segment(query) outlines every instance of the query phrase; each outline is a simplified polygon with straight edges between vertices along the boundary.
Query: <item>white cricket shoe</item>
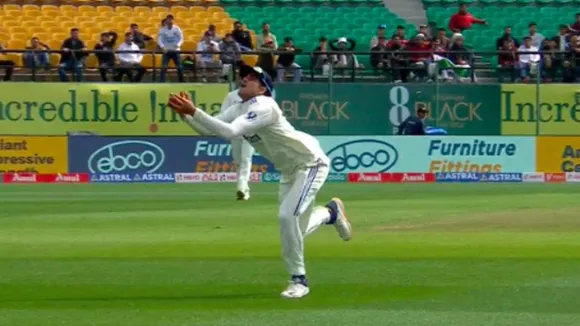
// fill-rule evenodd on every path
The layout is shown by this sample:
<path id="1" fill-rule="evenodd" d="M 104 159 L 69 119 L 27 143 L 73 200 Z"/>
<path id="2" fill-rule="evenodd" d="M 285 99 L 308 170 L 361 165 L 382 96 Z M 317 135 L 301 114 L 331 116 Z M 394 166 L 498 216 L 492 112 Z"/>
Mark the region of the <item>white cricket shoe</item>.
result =
<path id="1" fill-rule="evenodd" d="M 236 194 L 237 200 L 242 200 L 246 201 L 249 200 L 250 196 L 250 194 L 249 190 L 243 190 L 245 191 L 239 190 L 238 190 Z"/>
<path id="2" fill-rule="evenodd" d="M 352 236 L 352 229 L 345 212 L 344 204 L 340 198 L 334 197 L 326 206 L 332 210 L 336 211 L 336 219 L 333 224 L 335 227 L 340 237 L 345 241 L 349 241 Z"/>
<path id="3" fill-rule="evenodd" d="M 306 296 L 309 292 L 309 287 L 303 283 L 299 281 L 295 280 L 291 281 L 290 282 L 290 283 L 286 289 L 281 294 L 282 298 L 293 299 L 298 299 Z"/>

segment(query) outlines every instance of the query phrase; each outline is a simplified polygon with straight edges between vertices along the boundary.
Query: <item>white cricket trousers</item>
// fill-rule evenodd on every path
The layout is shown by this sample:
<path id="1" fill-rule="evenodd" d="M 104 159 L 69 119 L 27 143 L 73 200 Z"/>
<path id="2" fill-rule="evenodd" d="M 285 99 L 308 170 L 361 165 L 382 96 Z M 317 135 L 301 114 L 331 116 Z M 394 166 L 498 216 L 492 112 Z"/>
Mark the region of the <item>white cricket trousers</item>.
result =
<path id="1" fill-rule="evenodd" d="M 247 141 L 240 139 L 235 139 L 231 141 L 231 145 L 232 155 L 233 159 L 236 164 L 237 182 L 237 189 L 240 191 L 245 192 L 249 190 L 249 181 L 251 173 L 252 163 L 252 157 L 254 154 L 254 149 Z"/>
<path id="2" fill-rule="evenodd" d="M 318 192 L 322 187 L 326 180 L 330 168 L 324 164 L 320 164 L 314 167 L 301 169 L 290 175 L 282 174 L 280 183 L 279 194 L 279 198 L 280 204 L 279 215 L 283 258 L 285 262 L 288 272 L 292 275 L 305 275 L 304 250 L 304 238 L 315 230 L 320 226 L 328 222 L 330 218 L 330 214 L 327 208 L 322 206 L 315 206 L 315 199 Z"/>

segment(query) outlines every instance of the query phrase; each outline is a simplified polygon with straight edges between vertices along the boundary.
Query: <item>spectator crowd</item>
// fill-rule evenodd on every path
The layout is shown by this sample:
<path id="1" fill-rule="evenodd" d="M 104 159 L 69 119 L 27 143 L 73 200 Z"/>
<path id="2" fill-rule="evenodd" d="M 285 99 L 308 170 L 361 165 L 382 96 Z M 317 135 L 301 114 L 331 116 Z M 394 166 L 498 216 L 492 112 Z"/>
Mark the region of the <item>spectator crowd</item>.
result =
<path id="1" fill-rule="evenodd" d="M 296 55 L 305 51 L 295 45 L 292 37 L 287 36 L 279 40 L 271 30 L 269 22 L 264 22 L 254 44 L 252 36 L 239 20 L 235 22 L 231 32 L 220 38 L 214 25 L 209 25 L 193 53 L 182 52 L 181 48 L 184 41 L 183 31 L 175 24 L 173 15 L 167 15 L 161 22 L 156 41 L 157 48 L 161 53 L 160 82 L 166 82 L 168 69 L 173 62 L 179 82 L 184 82 L 184 71 L 195 70 L 203 81 L 228 76 L 233 69 L 243 63 L 241 54 L 257 54 L 257 64 L 279 81 L 290 80 L 298 83 L 302 77 L 302 67 L 296 60 Z M 376 74 L 389 75 L 396 82 L 443 80 L 460 82 L 465 78 L 474 78 L 473 63 L 473 53 L 464 44 L 463 32 L 472 28 L 472 24 L 488 24 L 485 20 L 479 19 L 470 14 L 465 4 L 461 4 L 458 12 L 450 17 L 448 29 L 438 28 L 433 35 L 427 25 L 418 25 L 418 32 L 408 39 L 405 26 L 399 25 L 393 35 L 386 35 L 387 25 L 379 25 L 367 49 L 371 53 L 369 60 L 371 68 Z M 22 57 L 25 67 L 38 71 L 56 68 L 61 81 L 68 81 L 71 74 L 77 82 L 83 80 L 83 71 L 88 57 L 94 55 L 98 62 L 98 71 L 102 81 L 121 81 L 140 82 L 147 72 L 142 62 L 147 44 L 156 40 L 139 30 L 139 25 L 132 23 L 126 33 L 120 36 L 113 31 L 101 33 L 100 39 L 91 51 L 80 37 L 79 28 L 71 28 L 70 35 L 57 50 L 61 55 L 58 67 L 51 67 L 49 52 L 54 50 L 34 36 Z M 580 52 L 580 14 L 576 14 L 576 22 L 571 25 L 561 25 L 557 36 L 548 38 L 538 31 L 536 23 L 530 21 L 528 35 L 520 39 L 513 37 L 511 26 L 506 26 L 503 34 L 495 41 L 498 52 L 498 74 L 501 81 L 506 80 L 528 82 L 532 76 L 540 76 L 545 82 L 560 78 L 566 82 L 574 82 L 580 75 L 580 58 L 575 58 Z M 328 75 L 330 70 L 364 69 L 354 52 L 358 42 L 351 38 L 343 37 L 331 39 L 321 35 L 318 46 L 310 50 L 311 66 L 324 75 Z M 0 66 L 5 69 L 4 80 L 11 80 L 15 65 L 14 61 L 0 59 Z M 0 45 L 0 52 L 7 50 Z"/>

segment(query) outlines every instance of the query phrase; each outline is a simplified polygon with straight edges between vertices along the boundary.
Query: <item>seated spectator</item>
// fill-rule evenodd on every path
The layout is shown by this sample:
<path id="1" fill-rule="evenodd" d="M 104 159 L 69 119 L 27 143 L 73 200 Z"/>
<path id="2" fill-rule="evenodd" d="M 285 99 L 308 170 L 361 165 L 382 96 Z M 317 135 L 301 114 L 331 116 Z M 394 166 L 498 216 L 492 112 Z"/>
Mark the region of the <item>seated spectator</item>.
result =
<path id="1" fill-rule="evenodd" d="M 513 38 L 512 33 L 512 27 L 507 25 L 504 29 L 504 33 L 501 37 L 496 40 L 496 49 L 498 49 L 498 50 L 503 48 L 506 40 L 510 42 L 512 42 L 516 49 L 520 45 L 517 39 Z"/>
<path id="2" fill-rule="evenodd" d="M 528 35 L 532 40 L 532 45 L 538 49 L 542 47 L 543 42 L 545 38 L 542 34 L 538 33 L 537 32 L 537 23 L 533 22 L 529 24 L 529 35 Z"/>
<path id="3" fill-rule="evenodd" d="M 30 42 L 30 46 L 26 47 L 28 51 L 23 55 L 24 63 L 27 68 L 34 69 L 49 69 L 49 53 L 50 47 L 44 43 L 40 41 L 38 37 L 32 37 Z"/>
<path id="4" fill-rule="evenodd" d="M 407 83 L 410 72 L 408 68 L 408 61 L 403 51 L 405 51 L 405 47 L 402 42 L 399 36 L 395 34 L 390 40 L 391 46 L 388 48 L 391 52 L 390 65 L 392 69 L 393 80 L 397 83 L 402 82 Z"/>
<path id="5" fill-rule="evenodd" d="M 568 43 L 569 43 L 570 36 L 568 32 L 568 27 L 565 25 L 560 25 L 559 28 L 559 34 L 552 39 L 556 43 L 556 47 L 558 51 L 566 51 Z"/>
<path id="6" fill-rule="evenodd" d="M 142 33 L 139 29 L 139 28 L 138 24 L 132 23 L 130 26 L 130 32 L 132 33 L 133 41 L 136 44 L 142 49 L 146 48 L 146 43 L 151 41 L 154 39 L 153 38 L 147 35 Z"/>
<path id="7" fill-rule="evenodd" d="M 431 38 L 430 33 L 428 29 L 428 26 L 424 24 L 422 24 L 418 26 L 418 34 L 423 34 L 428 41 L 430 42 Z"/>
<path id="8" fill-rule="evenodd" d="M 1 45 L 0 46 L 0 68 L 4 68 L 5 70 L 5 74 L 3 78 L 4 81 L 9 81 L 11 80 L 13 71 L 15 64 L 13 61 L 2 58 L 1 57 L 6 49 Z"/>
<path id="9" fill-rule="evenodd" d="M 408 42 L 408 41 L 405 36 L 405 27 L 401 25 L 398 25 L 395 33 L 389 42 L 387 46 L 390 48 L 392 47 L 393 37 L 396 36 L 397 36 L 398 42 L 401 46 L 406 46 Z"/>
<path id="10" fill-rule="evenodd" d="M 72 28 L 70 31 L 70 38 L 66 39 L 61 46 L 61 51 L 62 51 L 60 63 L 58 71 L 60 80 L 64 82 L 69 80 L 68 79 L 66 72 L 72 70 L 76 77 L 76 81 L 82 81 L 83 77 L 83 59 L 86 55 L 86 51 L 87 49 L 84 43 L 79 37 L 79 32 L 78 28 Z"/>
<path id="11" fill-rule="evenodd" d="M 391 55 L 388 51 L 387 42 L 385 36 L 380 36 L 378 40 L 378 44 L 371 49 L 370 60 L 371 65 L 375 71 L 380 72 L 384 72 L 388 70 L 390 66 L 390 59 Z"/>
<path id="12" fill-rule="evenodd" d="M 279 48 L 276 36 L 272 33 L 271 34 L 270 25 L 267 21 L 262 24 L 262 33 L 257 36 L 257 48 L 261 47 L 263 43 L 265 38 L 269 38 L 273 42 L 274 46 L 274 48 Z"/>
<path id="13" fill-rule="evenodd" d="M 234 39 L 240 46 L 242 52 L 249 52 L 253 51 L 253 48 L 251 36 L 249 32 L 243 29 L 242 23 L 239 21 L 235 21 L 233 27 L 234 25 L 234 29 L 232 35 Z M 270 37 L 267 38 L 272 41 L 271 42 L 275 41 Z M 276 48 L 274 45 L 274 49 Z"/>
<path id="14" fill-rule="evenodd" d="M 450 41 L 449 38 L 446 37 L 446 30 L 443 28 L 439 28 L 436 40 L 438 40 L 438 46 L 439 46 L 446 50 L 449 49 L 450 45 Z"/>
<path id="15" fill-rule="evenodd" d="M 424 34 L 417 34 L 413 40 L 406 48 L 409 53 L 409 59 L 410 67 L 415 75 L 419 78 L 423 78 L 427 76 L 427 65 L 431 62 L 432 56 L 431 46 L 426 41 Z"/>
<path id="16" fill-rule="evenodd" d="M 503 79 L 506 74 L 510 76 L 511 82 L 515 82 L 516 78 L 516 70 L 518 62 L 517 48 L 514 42 L 507 37 L 503 42 L 502 46 L 499 50 L 498 59 L 498 73 L 499 81 L 503 83 Z"/>
<path id="17" fill-rule="evenodd" d="M 216 54 L 220 54 L 220 48 L 218 43 L 212 40 L 211 34 L 206 32 L 204 36 L 197 46 L 196 53 L 197 51 L 196 59 L 196 63 L 197 67 L 201 68 L 201 73 L 202 79 L 211 76 L 211 70 L 220 69 L 222 68 L 222 64 L 220 60 L 216 58 Z"/>
<path id="18" fill-rule="evenodd" d="M 184 39 L 182 30 L 178 26 L 174 24 L 174 18 L 172 15 L 168 15 L 165 19 L 162 20 L 162 26 L 158 33 L 158 38 L 157 42 L 159 47 L 163 52 L 162 57 L 160 79 L 161 82 L 165 82 L 166 78 L 167 68 L 170 61 L 173 61 L 177 69 L 177 71 L 179 82 L 183 82 L 184 80 L 180 54 L 180 48 Z"/>
<path id="19" fill-rule="evenodd" d="M 273 39 L 269 37 L 265 37 L 261 46 L 257 50 L 260 52 L 258 56 L 257 66 L 261 67 L 265 71 L 274 79 L 276 75 L 276 70 L 274 66 L 274 62 L 275 58 L 274 51 L 276 50 Z"/>
<path id="20" fill-rule="evenodd" d="M 223 65 L 222 75 L 227 77 L 231 71 L 234 71 L 234 67 L 240 66 L 244 63 L 241 58 L 241 50 L 239 44 L 235 42 L 233 38 L 231 32 L 225 35 L 223 41 L 219 44 L 220 55 L 220 59 Z"/>
<path id="21" fill-rule="evenodd" d="M 114 48 L 118 36 L 115 32 L 111 31 L 111 32 L 102 33 L 100 36 L 100 41 L 95 45 L 94 50 L 97 51 L 102 51 L 100 52 L 96 52 L 95 54 L 98 60 L 99 66 L 99 70 L 102 81 L 106 82 L 108 81 L 107 74 L 108 72 L 113 70 L 115 65 L 115 61 Z"/>
<path id="22" fill-rule="evenodd" d="M 450 30 L 456 33 L 460 33 L 466 30 L 471 29 L 472 24 L 482 24 L 486 25 L 488 23 L 484 20 L 478 19 L 473 16 L 467 12 L 467 7 L 465 3 L 460 4 L 458 13 L 452 15 L 449 22 L 449 26 L 448 26 Z"/>
<path id="23" fill-rule="evenodd" d="M 566 59 L 563 64 L 563 76 L 564 82 L 570 83 L 575 82 L 579 74 L 580 68 L 580 40 L 577 35 L 570 36 L 570 40 L 566 54 Z"/>
<path id="24" fill-rule="evenodd" d="M 576 34 L 580 34 L 580 13 L 577 13 L 575 16 L 575 22 L 571 25 L 566 26 L 569 28 L 570 32 Z"/>
<path id="25" fill-rule="evenodd" d="M 377 35 L 376 35 L 371 39 L 370 44 L 370 49 L 372 49 L 378 45 L 379 43 L 379 39 L 382 38 L 380 37 L 385 38 L 385 35 L 386 25 L 382 24 L 378 26 L 377 31 Z"/>
<path id="26" fill-rule="evenodd" d="M 524 82 L 529 82 L 530 78 L 530 74 L 536 72 L 541 58 L 539 53 L 539 49 L 532 44 L 532 38 L 527 35 L 524 39 L 524 43 L 518 48 L 519 62 L 520 75 Z"/>
<path id="27" fill-rule="evenodd" d="M 451 45 L 446 58 L 434 54 L 434 59 L 437 63 L 438 68 L 442 71 L 442 76 L 447 79 L 454 78 L 459 82 L 468 77 L 472 74 L 470 65 L 471 61 L 471 53 L 464 45 L 464 40 L 463 35 L 459 33 L 455 33 L 451 39 Z"/>
<path id="28" fill-rule="evenodd" d="M 221 41 L 221 40 L 218 34 L 217 36 L 216 26 L 212 24 L 211 23 L 208 27 L 208 28 L 204 33 L 204 35 L 209 35 L 210 39 L 213 41 L 218 43 L 218 45 Z"/>
<path id="29" fill-rule="evenodd" d="M 541 59 L 542 76 L 546 76 L 544 80 L 546 82 L 550 82 L 555 79 L 558 71 L 562 63 L 559 59 L 558 51 L 556 43 L 554 40 L 545 39 L 542 46 L 541 51 L 542 52 Z"/>
<path id="30" fill-rule="evenodd" d="M 293 43 L 293 39 L 290 37 L 286 37 L 284 40 L 284 44 L 277 50 L 280 51 L 277 62 L 277 73 L 278 81 L 280 82 L 284 81 L 285 73 L 286 71 L 291 70 L 294 76 L 293 81 L 296 82 L 300 82 L 302 73 L 301 67 L 295 61 L 295 53 L 299 53 L 303 51 L 299 48 L 296 48 Z"/>
<path id="31" fill-rule="evenodd" d="M 337 40 L 334 40 L 329 43 L 329 45 L 333 51 L 342 52 L 341 54 L 336 55 L 334 66 L 337 68 L 353 68 L 357 69 L 359 68 L 363 68 L 363 65 L 359 64 L 358 60 L 354 54 L 349 52 L 353 52 L 356 46 L 356 41 L 349 38 L 342 37 Z"/>
<path id="32" fill-rule="evenodd" d="M 447 53 L 447 49 L 442 46 L 440 41 L 438 38 L 434 38 L 431 43 L 431 47 L 433 54 L 433 62 L 429 66 L 429 75 L 432 77 L 437 77 L 434 75 L 441 60 L 446 60 Z M 441 78 L 445 81 L 450 80 L 450 75 L 454 71 L 447 69 L 440 69 L 439 72 Z"/>
<path id="33" fill-rule="evenodd" d="M 311 59 L 311 65 L 318 69 L 322 69 L 322 73 L 324 76 L 328 75 L 330 67 L 330 63 L 337 61 L 335 55 L 330 55 L 325 54 L 328 50 L 328 42 L 326 37 L 321 36 L 319 40 L 319 44 L 315 49 L 314 47 L 313 53 Z"/>
<path id="34" fill-rule="evenodd" d="M 133 41 L 133 33 L 129 32 L 125 33 L 125 41 L 119 45 L 116 56 L 119 62 L 119 66 L 116 70 L 115 81 L 119 82 L 123 80 L 123 75 L 127 75 L 127 76 L 131 82 L 140 82 L 146 71 L 144 67 L 140 64 L 143 58 L 143 54 L 139 52 L 135 52 L 141 50 L 139 46 Z M 133 71 L 138 73 L 133 77 Z"/>

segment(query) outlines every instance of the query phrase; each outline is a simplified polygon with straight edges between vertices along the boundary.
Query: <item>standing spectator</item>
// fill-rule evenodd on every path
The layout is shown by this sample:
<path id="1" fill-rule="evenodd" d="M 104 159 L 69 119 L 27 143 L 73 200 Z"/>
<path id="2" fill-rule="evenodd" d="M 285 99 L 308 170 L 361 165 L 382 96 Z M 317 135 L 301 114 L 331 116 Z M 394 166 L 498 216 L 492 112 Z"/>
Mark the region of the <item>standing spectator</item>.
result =
<path id="1" fill-rule="evenodd" d="M 180 48 L 183 42 L 183 34 L 180 28 L 174 24 L 172 15 L 168 15 L 163 21 L 163 25 L 158 33 L 158 44 L 161 50 L 164 52 L 162 56 L 162 65 L 160 81 L 165 82 L 167 69 L 170 59 L 174 62 L 177 69 L 179 83 L 184 81 L 180 57 Z"/>
<path id="2" fill-rule="evenodd" d="M 541 48 L 544 40 L 545 38 L 542 34 L 538 33 L 537 32 L 537 23 L 533 22 L 529 24 L 529 36 L 532 40 L 532 45 L 537 48 Z"/>
<path id="3" fill-rule="evenodd" d="M 337 40 L 330 42 L 329 45 L 333 51 L 342 52 L 336 56 L 335 67 L 340 68 L 362 68 L 363 66 L 359 64 L 359 63 L 356 57 L 353 53 L 348 53 L 354 51 L 356 45 L 356 41 L 349 38 L 342 37 Z"/>
<path id="4" fill-rule="evenodd" d="M 391 51 L 391 60 L 390 64 L 392 71 L 393 78 L 395 82 L 402 82 L 407 83 L 409 74 L 408 66 L 408 62 L 406 57 L 404 53 L 405 47 L 402 42 L 400 37 L 395 34 L 392 38 L 390 42 L 389 50 Z"/>
<path id="5" fill-rule="evenodd" d="M 204 36 L 197 46 L 196 53 L 196 62 L 198 67 L 202 69 L 200 74 L 204 80 L 211 75 L 212 70 L 221 68 L 221 62 L 214 57 L 220 52 L 220 48 L 217 42 L 213 41 L 211 33 L 206 32 Z"/>
<path id="6" fill-rule="evenodd" d="M 220 37 L 217 34 L 216 28 L 215 25 L 211 24 L 208 26 L 208 30 L 205 31 L 204 35 L 209 35 L 210 39 L 215 42 L 219 44 L 221 41 Z"/>
<path id="7" fill-rule="evenodd" d="M 101 52 L 96 52 L 95 54 L 98 60 L 99 66 L 99 70 L 101 78 L 103 82 L 108 82 L 107 74 L 109 71 L 114 69 L 115 63 L 114 47 L 116 43 L 118 35 L 112 31 L 110 32 L 102 33 L 100 36 L 100 41 L 95 45 L 94 50 L 97 51 L 103 51 Z"/>
<path id="8" fill-rule="evenodd" d="M 323 75 L 327 75 L 330 67 L 330 63 L 336 61 L 335 56 L 333 55 L 327 55 L 326 53 L 328 50 L 328 39 L 324 36 L 319 37 L 319 45 L 313 49 L 312 61 L 311 65 L 318 69 L 322 69 Z"/>
<path id="9" fill-rule="evenodd" d="M 299 53 L 303 51 L 299 48 L 295 48 L 292 37 L 285 37 L 283 45 L 278 49 L 281 53 L 279 55 L 277 62 L 277 77 L 279 82 L 284 82 L 285 72 L 290 69 L 293 73 L 293 82 L 300 82 L 302 73 L 301 66 L 295 62 L 295 53 Z"/>
<path id="10" fill-rule="evenodd" d="M 370 60 L 371 66 L 378 72 L 385 72 L 389 69 L 390 63 L 390 55 L 388 52 L 387 41 L 384 35 L 378 38 L 378 44 L 371 49 Z"/>
<path id="11" fill-rule="evenodd" d="M 516 68 L 518 61 L 517 48 L 512 40 L 506 38 L 503 42 L 502 46 L 499 50 L 498 59 L 498 75 L 500 83 L 503 82 L 503 79 L 506 74 L 510 76 L 511 83 L 515 82 L 516 76 Z"/>
<path id="12" fill-rule="evenodd" d="M 399 25 L 394 35 L 392 36 L 387 45 L 389 49 L 393 47 L 393 43 L 396 35 L 397 43 L 404 47 L 408 44 L 408 41 L 405 36 L 405 27 L 401 25 Z"/>
<path id="13" fill-rule="evenodd" d="M 511 26 L 508 26 L 504 27 L 504 33 L 501 37 L 496 40 L 496 48 L 501 50 L 504 46 L 506 40 L 513 43 L 516 49 L 520 45 L 518 41 L 512 36 L 512 28 Z"/>
<path id="14" fill-rule="evenodd" d="M 276 36 L 272 33 L 271 34 L 270 25 L 267 21 L 262 24 L 262 32 L 257 38 L 257 48 L 261 47 L 264 42 L 264 39 L 267 38 L 271 39 L 274 45 L 274 48 L 278 48 L 278 44 Z"/>
<path id="15" fill-rule="evenodd" d="M 38 37 L 32 37 L 30 42 L 30 46 L 25 49 L 29 50 L 24 54 L 24 62 L 26 67 L 32 69 L 49 69 L 49 53 L 50 47 L 44 43 L 40 41 Z"/>
<path id="16" fill-rule="evenodd" d="M 119 61 L 120 65 L 117 69 L 117 73 L 115 77 L 115 81 L 121 82 L 125 73 L 131 82 L 140 82 L 146 71 L 145 69 L 141 64 L 144 55 L 140 52 L 140 48 L 133 40 L 133 33 L 129 32 L 125 33 L 125 38 L 124 42 L 120 44 L 117 50 L 117 58 Z M 138 73 L 133 77 L 133 71 Z"/>
<path id="17" fill-rule="evenodd" d="M 0 58 L 0 68 L 4 68 L 5 70 L 5 74 L 3 78 L 4 81 L 9 81 L 11 80 L 13 71 L 15 64 L 13 61 L 4 59 L 5 58 Z M 1 45 L 0 46 L 0 57 L 6 49 Z"/>
<path id="18" fill-rule="evenodd" d="M 232 35 L 235 41 L 239 44 L 242 51 L 245 52 L 249 52 L 253 51 L 253 48 L 251 36 L 249 32 L 243 29 L 242 23 L 239 21 L 235 21 L 233 27 L 234 25 L 234 29 Z M 264 45 L 265 41 L 266 43 L 266 38 L 272 43 L 275 50 L 274 41 L 271 37 L 266 37 L 262 40 Z"/>
<path id="19" fill-rule="evenodd" d="M 478 19 L 474 17 L 474 16 L 467 12 L 467 8 L 466 4 L 460 4 L 459 10 L 457 14 L 452 15 L 448 26 L 450 30 L 456 33 L 460 33 L 465 30 L 472 28 L 472 24 L 488 24 L 485 20 Z"/>
<path id="20" fill-rule="evenodd" d="M 446 30 L 443 28 L 439 28 L 438 31 L 437 37 L 436 39 L 438 40 L 439 46 L 446 50 L 448 50 L 450 46 L 450 41 L 448 37 L 446 35 Z"/>
<path id="21" fill-rule="evenodd" d="M 231 33 L 228 33 L 220 44 L 219 47 L 220 55 L 220 59 L 223 65 L 223 75 L 228 76 L 233 67 L 242 66 L 243 62 L 241 58 L 241 50 L 238 44 L 234 40 Z"/>
<path id="22" fill-rule="evenodd" d="M 377 46 L 380 42 L 380 38 L 385 38 L 385 31 L 387 26 L 384 24 L 382 24 L 378 26 L 377 31 L 377 35 L 372 38 L 370 42 L 370 49 L 372 49 Z"/>
<path id="23" fill-rule="evenodd" d="M 139 28 L 138 24 L 134 23 L 133 22 L 130 26 L 130 31 L 132 34 L 133 42 L 138 45 L 140 49 L 144 49 L 146 47 L 146 43 L 151 41 L 154 39 L 153 38 L 143 33 L 139 30 Z"/>
<path id="24" fill-rule="evenodd" d="M 567 49 L 567 45 L 569 42 L 570 36 L 568 33 L 568 27 L 565 25 L 560 25 L 559 28 L 559 34 L 553 38 L 553 39 L 556 44 L 556 48 L 560 51 L 564 51 Z"/>
<path id="25" fill-rule="evenodd" d="M 266 71 L 270 76 L 274 77 L 276 74 L 276 70 L 274 66 L 274 53 L 273 53 L 276 49 L 274 46 L 273 38 L 272 40 L 270 37 L 265 37 L 262 46 L 257 49 L 260 52 L 258 56 L 258 60 L 256 65 Z"/>
<path id="26" fill-rule="evenodd" d="M 571 32 L 575 34 L 579 34 L 580 32 L 580 13 L 577 13 L 575 16 L 575 22 L 571 25 L 569 25 L 567 26 Z"/>
<path id="27" fill-rule="evenodd" d="M 76 81 L 82 81 L 83 77 L 83 63 L 82 59 L 86 56 L 86 51 L 87 49 L 84 43 L 79 37 L 79 32 L 78 28 L 72 28 L 70 31 L 70 38 L 66 39 L 61 46 L 62 54 L 58 71 L 60 80 L 64 82 L 69 80 L 65 72 L 72 70 L 76 76 Z"/>
<path id="28" fill-rule="evenodd" d="M 519 64 L 520 74 L 524 82 L 529 82 L 530 78 L 529 77 L 530 73 L 537 71 L 537 66 L 539 63 L 541 58 L 539 53 L 539 49 L 532 44 L 532 39 L 529 35 L 524 38 L 524 44 L 520 46 L 518 50 L 519 60 Z"/>

